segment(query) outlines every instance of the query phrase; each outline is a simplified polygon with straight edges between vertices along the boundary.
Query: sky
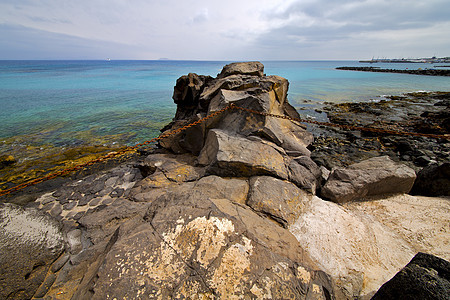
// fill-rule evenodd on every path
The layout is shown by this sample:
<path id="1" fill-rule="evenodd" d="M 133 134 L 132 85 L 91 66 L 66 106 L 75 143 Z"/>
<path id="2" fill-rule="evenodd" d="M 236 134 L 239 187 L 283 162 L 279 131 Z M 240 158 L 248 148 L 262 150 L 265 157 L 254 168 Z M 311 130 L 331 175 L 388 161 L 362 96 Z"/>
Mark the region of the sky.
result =
<path id="1" fill-rule="evenodd" d="M 141 59 L 148 60 L 164 58 L 179 60 L 341 60 L 351 59 L 439 57 L 450 56 L 450 0 L 225 0 L 51 0 L 0 0 L 0 59 Z"/>

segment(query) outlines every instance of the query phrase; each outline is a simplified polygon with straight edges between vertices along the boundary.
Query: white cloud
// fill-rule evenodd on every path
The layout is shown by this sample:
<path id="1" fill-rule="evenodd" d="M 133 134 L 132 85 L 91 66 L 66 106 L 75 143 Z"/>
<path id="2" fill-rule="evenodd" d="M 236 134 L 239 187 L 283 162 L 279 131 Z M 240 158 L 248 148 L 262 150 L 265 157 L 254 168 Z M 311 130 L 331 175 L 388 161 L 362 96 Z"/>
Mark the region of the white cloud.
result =
<path id="1" fill-rule="evenodd" d="M 445 27 L 450 21 L 450 5 L 448 0 L 398 0 L 394 2 L 385 0 L 287 0 L 232 0 L 224 1 L 188 0 L 184 1 L 172 0 L 75 0 L 3 0 L 0 4 L 0 22 L 5 25 L 2 31 L 6 35 L 6 28 L 17 26 L 41 34 L 43 39 L 48 39 L 51 34 L 74 38 L 71 42 L 85 41 L 93 47 L 110 43 L 124 46 L 115 48 L 129 49 L 121 54 L 121 58 L 152 59 L 160 57 L 183 59 L 308 59 L 358 58 L 367 56 L 367 52 L 376 47 L 382 49 L 395 49 L 407 44 L 410 49 L 404 49 L 403 53 L 426 51 L 433 47 L 444 55 L 450 55 L 450 45 L 445 35 L 439 36 L 436 30 L 448 32 Z M 385 41 L 390 41 L 393 45 L 379 45 Z"/>

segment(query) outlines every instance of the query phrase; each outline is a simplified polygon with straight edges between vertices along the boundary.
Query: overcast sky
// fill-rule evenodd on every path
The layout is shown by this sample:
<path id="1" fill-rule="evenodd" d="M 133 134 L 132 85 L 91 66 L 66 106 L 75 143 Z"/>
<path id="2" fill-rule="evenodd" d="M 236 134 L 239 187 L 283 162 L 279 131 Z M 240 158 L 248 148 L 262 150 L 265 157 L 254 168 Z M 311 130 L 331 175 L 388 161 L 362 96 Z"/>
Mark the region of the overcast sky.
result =
<path id="1" fill-rule="evenodd" d="M 450 0 L 235 0 L 49 0 L 0 0 L 0 59 L 157 59 L 161 58 L 195 60 L 297 60 L 356 59 L 413 57 L 450 56 Z"/>

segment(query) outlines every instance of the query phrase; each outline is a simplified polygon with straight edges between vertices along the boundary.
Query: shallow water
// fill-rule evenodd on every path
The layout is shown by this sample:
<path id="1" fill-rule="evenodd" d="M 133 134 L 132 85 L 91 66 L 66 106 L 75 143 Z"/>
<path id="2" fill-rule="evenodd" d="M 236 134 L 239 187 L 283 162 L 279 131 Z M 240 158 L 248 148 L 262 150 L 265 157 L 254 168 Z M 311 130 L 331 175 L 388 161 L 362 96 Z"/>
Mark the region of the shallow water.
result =
<path id="1" fill-rule="evenodd" d="M 171 98 L 174 86 L 177 78 L 190 72 L 207 75 L 216 76 L 226 62 L 182 61 L 0 61 L 0 137 L 7 145 L 19 140 L 24 143 L 60 146 L 86 144 L 134 144 L 157 136 L 160 129 L 172 119 L 176 108 Z M 327 101 L 335 102 L 348 101 L 366 101 L 380 96 L 422 90 L 435 91 L 448 89 L 450 82 L 448 77 L 421 76 L 404 74 L 358 72 L 335 70 L 338 66 L 364 65 L 354 61 L 316 61 L 274 62 L 264 62 L 266 74 L 283 76 L 290 81 L 289 100 L 302 113 L 315 114 L 310 108 L 316 103 Z M 430 67 L 430 64 L 407 64 L 409 68 Z M 377 64 L 385 68 L 402 66 L 398 64 Z"/>

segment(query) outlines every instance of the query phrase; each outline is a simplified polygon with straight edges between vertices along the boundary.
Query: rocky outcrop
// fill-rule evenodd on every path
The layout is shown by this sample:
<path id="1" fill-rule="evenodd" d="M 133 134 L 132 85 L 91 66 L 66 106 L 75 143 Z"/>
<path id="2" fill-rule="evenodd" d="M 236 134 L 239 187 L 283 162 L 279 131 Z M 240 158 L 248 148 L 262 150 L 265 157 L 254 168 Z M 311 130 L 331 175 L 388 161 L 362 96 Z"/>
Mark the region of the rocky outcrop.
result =
<path id="1" fill-rule="evenodd" d="M 450 292 L 450 263 L 438 257 L 424 253 L 418 253 L 407 265 L 390 280 L 381 287 L 372 299 L 374 300 L 383 299 L 391 300 L 398 299 L 448 299 Z"/>
<path id="2" fill-rule="evenodd" d="M 339 203 L 343 203 L 368 196 L 401 193 L 408 193 L 411 189 L 414 183 L 416 176 L 415 171 L 403 164 L 396 163 L 386 156 L 369 159 L 359 163 L 354 164 L 344 169 L 339 168 L 333 171 L 326 182 L 321 191 L 321 196 Z"/>
<path id="3" fill-rule="evenodd" d="M 294 223 L 310 204 L 311 200 L 311 195 L 300 189 L 290 182 L 267 176 L 258 176 L 250 178 L 250 191 L 247 203 L 253 210 L 266 214 L 278 222 L 286 228 L 290 225 Z"/>
<path id="4" fill-rule="evenodd" d="M 259 112 L 299 117 L 298 113 L 287 101 L 288 80 L 278 76 L 263 76 L 263 65 L 259 63 L 236 63 L 225 66 L 217 78 L 210 80 L 192 73 L 176 84 L 174 91 L 174 99 L 178 106 L 176 115 L 172 123 L 164 128 L 164 132 L 175 129 L 197 120 L 223 108 L 232 103 L 242 107 L 255 110 Z M 304 154 L 309 155 L 309 151 L 305 148 L 312 142 L 312 135 L 306 131 L 303 125 L 287 120 L 258 115 L 250 115 L 241 111 L 228 111 L 207 123 L 193 127 L 186 131 L 161 142 L 161 146 L 177 153 L 190 152 L 197 155 L 201 151 L 211 129 L 221 129 L 231 135 L 239 134 L 244 137 L 259 136 L 280 146 L 287 152 L 297 155 Z M 184 83 L 188 80 L 195 81 L 194 83 Z M 188 99 L 182 99 L 183 95 Z"/>

